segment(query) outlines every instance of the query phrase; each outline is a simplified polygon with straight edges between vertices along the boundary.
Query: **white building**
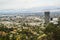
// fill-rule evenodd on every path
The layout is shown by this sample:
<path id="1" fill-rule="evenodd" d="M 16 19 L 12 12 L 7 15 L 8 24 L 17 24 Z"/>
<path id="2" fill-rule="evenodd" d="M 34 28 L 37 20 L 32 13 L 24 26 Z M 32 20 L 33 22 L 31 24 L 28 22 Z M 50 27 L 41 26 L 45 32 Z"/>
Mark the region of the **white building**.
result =
<path id="1" fill-rule="evenodd" d="M 50 22 L 50 23 L 57 24 L 58 24 L 58 18 L 53 18 Z"/>

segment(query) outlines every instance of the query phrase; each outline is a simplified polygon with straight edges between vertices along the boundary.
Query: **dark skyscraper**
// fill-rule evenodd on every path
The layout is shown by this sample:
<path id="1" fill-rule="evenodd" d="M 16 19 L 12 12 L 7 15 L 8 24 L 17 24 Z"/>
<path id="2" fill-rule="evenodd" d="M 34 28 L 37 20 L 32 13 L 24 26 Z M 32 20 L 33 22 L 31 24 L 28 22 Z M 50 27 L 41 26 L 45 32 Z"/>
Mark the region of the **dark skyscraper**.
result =
<path id="1" fill-rule="evenodd" d="M 45 14 L 45 24 L 49 23 L 50 19 L 50 12 L 48 11 L 43 13 Z"/>

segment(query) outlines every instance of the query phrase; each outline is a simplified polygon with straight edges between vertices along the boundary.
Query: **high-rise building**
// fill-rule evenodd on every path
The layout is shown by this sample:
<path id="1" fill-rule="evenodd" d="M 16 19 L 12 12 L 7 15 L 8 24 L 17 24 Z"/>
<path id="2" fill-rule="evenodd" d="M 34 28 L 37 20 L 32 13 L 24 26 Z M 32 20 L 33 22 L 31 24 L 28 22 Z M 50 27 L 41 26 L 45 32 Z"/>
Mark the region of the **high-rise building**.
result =
<path id="1" fill-rule="evenodd" d="M 43 13 L 45 14 L 45 24 L 49 23 L 50 19 L 50 12 L 48 11 Z"/>

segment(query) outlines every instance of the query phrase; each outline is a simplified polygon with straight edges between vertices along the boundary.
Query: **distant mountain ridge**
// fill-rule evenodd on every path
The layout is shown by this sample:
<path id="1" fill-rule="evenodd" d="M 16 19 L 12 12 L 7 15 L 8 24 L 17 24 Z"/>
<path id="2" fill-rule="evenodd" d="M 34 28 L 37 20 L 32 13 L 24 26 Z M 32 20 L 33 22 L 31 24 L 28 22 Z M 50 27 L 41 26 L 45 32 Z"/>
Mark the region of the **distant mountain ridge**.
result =
<path id="1" fill-rule="evenodd" d="M 16 12 L 14 13 L 18 12 L 23 13 L 34 13 L 38 11 L 49 10 L 59 10 L 60 8 L 60 6 L 46 6 L 44 7 L 36 7 L 28 9 L 17 9 L 13 10 L 15 9 L 7 10 L 0 10 L 0 14 L 2 12 L 3 13 L 7 12 L 8 13 L 12 12 L 12 13 Z"/>
<path id="2" fill-rule="evenodd" d="M 60 10 L 60 6 L 48 6 L 46 7 L 38 7 L 27 9 L 21 9 L 9 10 L 0 10 L 0 15 L 6 14 L 7 15 L 18 15 L 16 14 L 21 15 L 42 15 L 44 13 L 39 11 L 50 10 Z M 55 13 L 56 14 L 60 14 L 60 11 L 56 12 L 53 13 L 54 14 Z M 51 13 L 52 14 L 52 11 Z"/>

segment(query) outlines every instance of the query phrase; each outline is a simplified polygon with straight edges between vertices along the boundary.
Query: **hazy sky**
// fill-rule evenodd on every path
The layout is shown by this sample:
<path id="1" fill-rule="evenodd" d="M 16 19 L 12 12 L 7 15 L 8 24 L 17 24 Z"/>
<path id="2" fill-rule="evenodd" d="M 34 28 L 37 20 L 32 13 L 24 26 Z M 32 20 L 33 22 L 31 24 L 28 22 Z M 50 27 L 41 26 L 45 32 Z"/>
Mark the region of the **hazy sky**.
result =
<path id="1" fill-rule="evenodd" d="M 60 0 L 0 0 L 0 9 L 27 9 L 31 8 L 36 7 L 49 6 L 60 6 Z"/>

